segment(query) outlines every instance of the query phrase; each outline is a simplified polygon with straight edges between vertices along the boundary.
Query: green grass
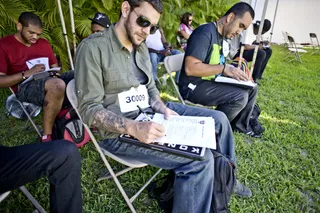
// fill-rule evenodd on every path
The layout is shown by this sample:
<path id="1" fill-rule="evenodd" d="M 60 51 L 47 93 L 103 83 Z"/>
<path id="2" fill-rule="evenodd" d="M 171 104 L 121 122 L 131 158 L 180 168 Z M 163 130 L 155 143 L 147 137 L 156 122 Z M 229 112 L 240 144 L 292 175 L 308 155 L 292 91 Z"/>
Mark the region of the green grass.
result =
<path id="1" fill-rule="evenodd" d="M 236 150 L 238 161 L 238 178 L 253 190 L 253 197 L 249 199 L 244 199 L 232 196 L 230 203 L 230 212 L 239 212 L 243 213 L 252 212 L 320 212 L 320 159 L 319 154 L 320 142 L 317 136 L 320 132 L 320 95 L 319 91 L 320 73 L 320 55 L 306 55 L 302 56 L 303 64 L 295 63 L 287 64 L 282 61 L 286 54 L 280 46 L 273 46 L 273 55 L 267 67 L 259 88 L 258 102 L 262 110 L 260 118 L 262 124 L 267 128 L 261 139 L 253 139 L 240 134 L 235 134 Z M 84 212 L 130 212 L 114 183 L 110 181 L 95 182 L 99 175 L 106 170 L 91 142 L 80 150 L 82 158 L 82 170 L 83 204 Z M 6 96 L 10 93 L 7 89 L 1 89 L 0 96 L 3 104 L 0 108 L 0 116 L 1 120 L 0 133 L 1 143 L 10 146 L 34 142 L 37 136 L 33 130 L 25 131 L 23 128 L 24 122 L 5 115 L 6 111 L 4 105 Z M 157 169 L 150 167 L 136 169 L 122 176 L 120 180 L 130 194 L 138 189 Z M 32 212 L 33 207 L 19 190 L 13 190 L 12 194 L 0 204 L 0 212 Z M 29 190 L 48 211 L 49 208 L 49 186 L 45 178 L 26 185 Z M 138 212 L 161 212 L 156 202 L 148 198 L 145 190 L 134 203 Z M 162 97 L 167 100 L 178 101 L 169 81 L 167 86 L 162 90 Z M 113 166 L 121 168 L 118 163 L 111 161 Z M 39 116 L 35 121 L 41 126 L 41 120 Z"/>

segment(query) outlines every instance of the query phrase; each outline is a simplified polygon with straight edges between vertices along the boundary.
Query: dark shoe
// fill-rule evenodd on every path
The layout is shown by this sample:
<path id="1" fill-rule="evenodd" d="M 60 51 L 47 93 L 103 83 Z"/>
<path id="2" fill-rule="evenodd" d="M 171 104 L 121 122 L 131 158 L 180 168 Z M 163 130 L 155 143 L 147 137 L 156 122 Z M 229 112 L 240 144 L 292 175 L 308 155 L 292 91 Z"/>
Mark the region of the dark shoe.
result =
<path id="1" fill-rule="evenodd" d="M 262 134 L 265 130 L 265 128 L 259 123 L 257 119 L 251 119 L 250 122 L 250 124 L 254 133 L 258 134 Z"/>
<path id="2" fill-rule="evenodd" d="M 236 184 L 234 188 L 234 193 L 238 196 L 242 197 L 246 197 L 248 198 L 252 196 L 252 194 L 251 190 L 247 187 L 245 186 L 237 180 L 236 179 Z"/>
<path id="3" fill-rule="evenodd" d="M 249 131 L 245 132 L 240 130 L 236 128 L 234 128 L 233 131 L 240 133 L 242 133 L 255 138 L 260 138 L 262 135 L 262 133 L 256 133 L 253 131 Z"/>

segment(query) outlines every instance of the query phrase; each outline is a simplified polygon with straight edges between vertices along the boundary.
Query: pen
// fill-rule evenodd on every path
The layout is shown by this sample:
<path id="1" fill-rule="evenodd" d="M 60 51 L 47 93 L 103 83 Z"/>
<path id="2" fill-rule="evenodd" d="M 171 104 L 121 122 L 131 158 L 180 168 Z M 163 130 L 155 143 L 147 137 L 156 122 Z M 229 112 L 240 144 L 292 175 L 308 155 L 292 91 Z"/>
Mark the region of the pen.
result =
<path id="1" fill-rule="evenodd" d="M 147 121 L 151 121 L 151 118 L 143 111 L 145 110 L 141 110 L 143 109 L 138 105 L 137 106 L 141 114 L 142 113 L 144 116 L 146 120 L 147 118 Z"/>
<path id="2" fill-rule="evenodd" d="M 32 64 L 30 65 L 35 65 L 33 63 L 28 60 L 27 63 Z"/>

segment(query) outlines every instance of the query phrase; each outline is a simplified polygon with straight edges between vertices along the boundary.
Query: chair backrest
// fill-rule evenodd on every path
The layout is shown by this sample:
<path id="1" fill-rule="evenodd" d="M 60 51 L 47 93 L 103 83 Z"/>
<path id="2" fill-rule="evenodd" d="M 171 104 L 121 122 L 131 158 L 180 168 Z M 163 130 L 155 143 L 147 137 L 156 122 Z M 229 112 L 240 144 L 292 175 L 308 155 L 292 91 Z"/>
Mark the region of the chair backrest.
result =
<path id="1" fill-rule="evenodd" d="M 68 84 L 67 86 L 66 93 L 69 100 L 69 101 L 74 109 L 77 109 L 77 99 L 75 91 L 75 81 L 73 78 Z"/>
<path id="2" fill-rule="evenodd" d="M 289 35 L 287 35 L 289 43 L 290 43 L 289 47 L 291 47 L 297 49 L 297 47 L 293 37 Z"/>
<path id="3" fill-rule="evenodd" d="M 315 33 L 311 33 L 309 34 L 311 38 L 317 38 L 316 34 Z"/>
<path id="4" fill-rule="evenodd" d="M 311 33 L 309 34 L 310 36 L 311 43 L 313 47 L 314 48 L 319 47 L 320 49 L 320 45 L 316 34 L 315 33 Z"/>
<path id="5" fill-rule="evenodd" d="M 165 68 L 170 77 L 171 80 L 179 98 L 183 105 L 185 102 L 182 97 L 177 86 L 174 81 L 172 76 L 171 75 L 172 72 L 177 72 L 181 71 L 181 69 L 183 62 L 184 57 L 184 53 L 180 54 L 165 57 L 164 62 Z"/>
<path id="6" fill-rule="evenodd" d="M 168 73 L 174 72 L 178 72 L 182 70 L 181 69 L 183 62 L 184 57 L 184 53 L 180 54 L 165 57 L 164 62 L 165 67 Z"/>

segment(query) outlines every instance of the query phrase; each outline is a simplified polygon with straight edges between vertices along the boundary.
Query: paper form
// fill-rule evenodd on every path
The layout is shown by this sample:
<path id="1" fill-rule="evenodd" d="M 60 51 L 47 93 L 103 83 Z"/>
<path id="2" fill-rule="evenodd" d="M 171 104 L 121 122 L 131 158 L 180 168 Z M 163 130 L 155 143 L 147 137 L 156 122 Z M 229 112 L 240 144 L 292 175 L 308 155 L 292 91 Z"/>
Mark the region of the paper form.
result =
<path id="1" fill-rule="evenodd" d="M 153 117 L 152 121 L 161 124 L 165 127 L 166 136 L 156 139 L 155 143 L 156 142 L 164 143 L 185 145 L 189 146 L 206 147 L 212 149 L 216 149 L 215 126 L 214 119 L 210 117 L 183 116 L 170 116 L 168 120 L 165 119 L 163 114 L 156 113 Z"/>

